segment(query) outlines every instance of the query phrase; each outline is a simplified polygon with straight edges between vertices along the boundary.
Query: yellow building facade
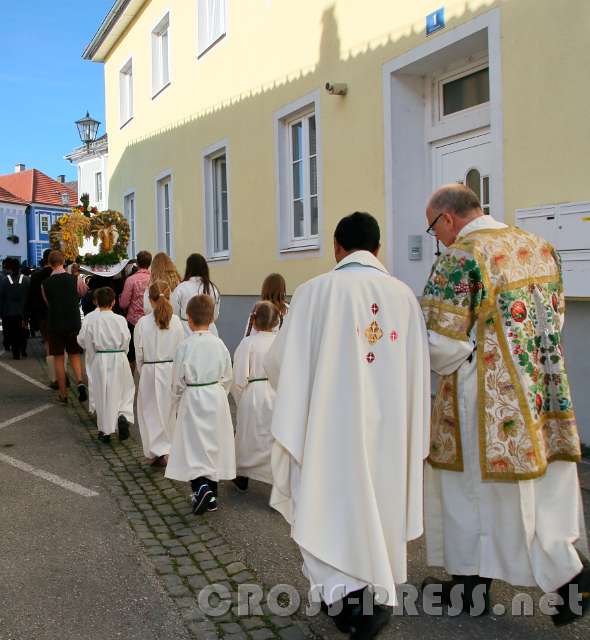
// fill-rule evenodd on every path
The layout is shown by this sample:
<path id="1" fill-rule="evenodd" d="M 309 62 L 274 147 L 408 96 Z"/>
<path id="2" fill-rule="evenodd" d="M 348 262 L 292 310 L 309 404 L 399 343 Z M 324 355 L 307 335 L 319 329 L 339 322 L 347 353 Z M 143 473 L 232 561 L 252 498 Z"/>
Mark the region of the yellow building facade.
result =
<path id="1" fill-rule="evenodd" d="M 175 0 L 118 0 L 84 53 L 85 59 L 104 63 L 109 162 L 109 208 L 124 210 L 134 221 L 134 249 L 168 250 L 181 269 L 188 253 L 201 252 L 210 260 L 212 276 L 222 293 L 221 330 L 232 347 L 244 325 L 249 306 L 268 272 L 283 273 L 289 289 L 333 266 L 332 233 L 339 218 L 357 209 L 376 215 L 382 227 L 382 259 L 391 271 L 420 292 L 434 258 L 434 247 L 425 232 L 424 206 L 430 192 L 440 183 L 462 181 L 477 189 L 488 211 L 498 219 L 552 234 L 548 205 L 576 202 L 575 237 L 588 236 L 565 257 L 572 260 L 571 291 L 576 299 L 589 298 L 580 275 L 590 264 L 590 227 L 581 225 L 590 196 L 586 156 L 590 130 L 590 87 L 583 79 L 588 60 L 587 36 L 590 25 L 590 4 L 582 0 L 450 0 L 443 5 L 439 0 Z M 570 342 L 583 338 L 589 303 L 573 302 Z M 590 371 L 581 359 L 574 364 L 575 378 L 588 379 Z M 589 403 L 581 409 L 590 424 Z"/>

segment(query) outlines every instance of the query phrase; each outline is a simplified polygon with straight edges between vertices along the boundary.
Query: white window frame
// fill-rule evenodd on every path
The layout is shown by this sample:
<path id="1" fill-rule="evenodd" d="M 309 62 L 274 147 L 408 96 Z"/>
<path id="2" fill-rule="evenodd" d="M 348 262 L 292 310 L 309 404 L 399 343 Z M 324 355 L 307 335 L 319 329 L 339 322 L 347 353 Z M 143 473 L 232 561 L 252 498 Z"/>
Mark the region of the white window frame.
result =
<path id="1" fill-rule="evenodd" d="M 203 211 L 204 233 L 206 252 L 208 260 L 215 261 L 229 260 L 231 255 L 231 208 L 230 185 L 229 147 L 227 139 L 203 149 Z M 227 199 L 227 211 L 228 245 L 226 250 L 215 251 L 215 202 L 217 195 L 215 191 L 215 178 L 214 173 L 215 161 L 225 155 L 226 171 Z"/>
<path id="2" fill-rule="evenodd" d="M 6 217 L 6 228 L 7 236 L 10 236 L 15 235 L 16 221 L 17 220 L 13 217 L 9 216 L 10 217 Z M 10 229 L 12 226 L 12 230 Z"/>
<path id="3" fill-rule="evenodd" d="M 213 0 L 222 3 L 223 26 L 220 32 L 211 36 L 210 32 L 211 30 L 209 21 L 206 28 L 207 32 L 207 37 L 203 37 L 203 32 L 201 22 L 206 11 L 208 20 L 208 7 L 210 0 L 196 0 L 197 8 L 197 58 L 200 58 L 226 37 L 228 28 L 228 0 Z"/>
<path id="4" fill-rule="evenodd" d="M 103 175 L 102 171 L 97 171 L 94 175 L 95 199 L 95 204 L 102 204 L 103 198 Z"/>
<path id="5" fill-rule="evenodd" d="M 483 103 L 446 115 L 444 115 L 444 86 L 449 83 L 471 75 L 475 73 L 489 68 L 489 63 L 486 55 L 486 58 L 476 63 L 472 62 L 452 72 L 448 72 L 436 77 L 435 116 L 437 121 L 442 122 L 472 113 L 489 107 L 489 100 Z"/>
<path id="6" fill-rule="evenodd" d="M 39 214 L 39 234 L 47 233 L 48 234 L 50 230 L 51 226 L 51 216 L 48 214 Z M 43 222 L 46 221 L 47 227 L 47 231 L 43 231 Z"/>
<path id="7" fill-rule="evenodd" d="M 131 56 L 122 67 L 119 72 L 119 84 L 120 106 L 120 128 L 122 128 L 132 119 L 134 114 L 133 107 L 133 61 Z"/>
<path id="8" fill-rule="evenodd" d="M 171 50 L 170 27 L 170 11 L 167 11 L 154 27 L 151 32 L 152 70 L 152 100 L 163 91 L 171 84 Z M 166 73 L 164 73 L 164 63 L 162 43 L 164 33 L 166 36 Z"/>
<path id="9" fill-rule="evenodd" d="M 275 167 L 277 191 L 276 198 L 279 253 L 284 254 L 292 252 L 318 251 L 322 249 L 323 209 L 323 180 L 322 157 L 322 142 L 320 112 L 320 92 L 316 91 L 282 108 L 274 114 L 274 122 L 276 146 Z M 310 234 L 311 214 L 308 202 L 309 198 L 307 193 L 304 205 L 304 222 L 306 233 L 304 238 L 293 238 L 293 231 L 291 145 L 290 127 L 293 123 L 312 114 L 315 116 L 316 130 L 317 201 L 318 207 L 318 233 L 314 235 Z M 302 153 L 306 161 L 304 171 L 304 184 L 309 185 L 309 154 Z M 307 150 L 308 140 L 304 135 L 304 150 Z"/>
<path id="10" fill-rule="evenodd" d="M 165 252 L 172 258 L 174 258 L 174 224 L 173 201 L 173 176 L 171 170 L 166 170 L 156 177 L 155 184 L 155 189 L 157 244 L 159 250 Z M 168 229 L 166 230 L 165 222 L 164 203 L 164 185 L 168 183 Z"/>
<path id="11" fill-rule="evenodd" d="M 135 205 L 136 197 L 135 189 L 129 189 L 123 193 L 123 209 L 124 215 L 128 222 L 130 229 L 128 248 L 128 254 L 130 258 L 135 258 L 137 251 L 137 226 L 136 209 Z M 132 215 L 129 216 L 128 203 L 132 201 Z"/>

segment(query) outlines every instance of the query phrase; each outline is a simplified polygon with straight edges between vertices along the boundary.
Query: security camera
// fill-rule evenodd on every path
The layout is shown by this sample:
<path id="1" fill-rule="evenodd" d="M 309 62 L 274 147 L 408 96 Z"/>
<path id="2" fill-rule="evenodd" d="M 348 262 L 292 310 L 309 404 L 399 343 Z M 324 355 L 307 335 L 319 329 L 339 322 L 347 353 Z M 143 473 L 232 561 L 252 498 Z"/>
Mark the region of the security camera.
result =
<path id="1" fill-rule="evenodd" d="M 338 95 L 343 96 L 347 94 L 348 88 L 346 83 L 336 83 L 326 82 L 325 87 L 326 91 L 331 95 Z"/>

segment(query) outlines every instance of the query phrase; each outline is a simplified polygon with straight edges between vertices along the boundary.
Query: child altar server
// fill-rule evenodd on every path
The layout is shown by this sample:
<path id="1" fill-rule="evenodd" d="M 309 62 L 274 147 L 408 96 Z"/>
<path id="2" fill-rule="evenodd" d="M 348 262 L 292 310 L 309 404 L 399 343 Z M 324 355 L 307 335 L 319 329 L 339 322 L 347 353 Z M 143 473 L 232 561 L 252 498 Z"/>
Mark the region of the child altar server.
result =
<path id="1" fill-rule="evenodd" d="M 234 355 L 234 378 L 231 392 L 237 404 L 236 455 L 237 476 L 234 483 L 240 491 L 246 491 L 249 478 L 272 484 L 271 459 L 272 442 L 271 427 L 275 396 L 275 392 L 269 383 L 263 364 L 265 357 L 275 338 L 274 330 L 279 323 L 279 313 L 275 305 L 267 300 L 256 303 L 252 314 L 251 323 L 255 330 L 250 336 L 243 338 Z"/>
<path id="2" fill-rule="evenodd" d="M 99 314 L 87 326 L 85 332 L 78 333 L 78 342 L 90 357 L 90 381 L 99 432 L 99 441 L 110 442 L 110 436 L 118 430 L 119 440 L 123 441 L 129 437 L 129 422 L 133 420 L 133 406 L 135 387 L 129 364 L 126 355 L 129 347 L 130 335 L 125 318 L 112 312 L 115 301 L 115 292 L 109 287 L 102 287 L 96 291 L 96 298 Z"/>
<path id="3" fill-rule="evenodd" d="M 233 427 L 227 395 L 232 383 L 232 367 L 229 353 L 221 340 L 209 331 L 214 315 L 214 301 L 212 297 L 203 294 L 194 296 L 189 302 L 186 309 L 191 335 L 180 344 L 174 360 L 172 390 L 178 404 L 177 420 L 167 467 L 165 474 L 167 478 L 191 482 L 193 513 L 198 514 L 217 509 L 217 485 L 219 480 L 235 478 L 235 451 Z"/>
<path id="4" fill-rule="evenodd" d="M 156 281 L 148 289 L 149 301 L 153 312 L 140 318 L 135 326 L 134 337 L 136 360 L 136 366 L 139 376 L 137 407 L 137 416 L 144 454 L 155 466 L 166 466 L 175 419 L 170 387 L 174 356 L 179 345 L 185 337 L 181 321 L 173 312 L 170 302 L 171 289 L 165 281 Z"/>

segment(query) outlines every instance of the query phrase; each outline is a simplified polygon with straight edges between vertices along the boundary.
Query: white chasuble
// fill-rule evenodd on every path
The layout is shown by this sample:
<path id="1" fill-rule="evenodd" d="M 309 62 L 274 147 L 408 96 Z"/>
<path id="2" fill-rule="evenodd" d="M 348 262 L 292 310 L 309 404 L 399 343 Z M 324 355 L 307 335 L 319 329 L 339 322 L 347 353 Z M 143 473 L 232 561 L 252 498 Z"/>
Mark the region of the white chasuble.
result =
<path id="1" fill-rule="evenodd" d="M 478 419 L 477 361 L 483 354 L 482 344 L 472 354 L 477 335 L 477 321 L 470 333 L 470 341 L 455 339 L 430 330 L 429 337 L 432 369 L 443 377 L 455 373 L 458 417 L 463 471 L 440 469 L 427 464 L 425 471 L 425 525 L 428 565 L 445 567 L 448 574 L 473 575 L 502 580 L 516 586 L 538 586 L 546 592 L 554 591 L 581 571 L 582 567 L 575 546 L 587 555 L 586 537 L 577 468 L 574 462 L 557 460 L 548 465 L 544 475 L 535 479 L 498 481 L 482 480 Z M 460 237 L 476 230 L 505 228 L 503 224 L 485 215 L 463 228 Z"/>
<path id="2" fill-rule="evenodd" d="M 430 386 L 428 348 L 424 321 L 416 299 L 408 287 L 389 275 L 381 263 L 368 251 L 355 251 L 339 263 L 334 270 L 300 286 L 295 293 L 288 316 L 264 363 L 277 394 L 271 432 L 276 441 L 272 454 L 273 489 L 270 505 L 280 511 L 291 525 L 291 535 L 305 556 L 313 558 L 306 571 L 312 581 L 330 587 L 335 576 L 344 577 L 347 593 L 360 583 L 387 589 L 389 605 L 395 604 L 395 584 L 407 581 L 407 542 L 422 535 L 423 462 L 429 450 Z"/>
<path id="3" fill-rule="evenodd" d="M 181 481 L 189 481 L 202 476 L 215 481 L 235 478 L 235 451 L 233 427 L 227 395 L 232 381 L 232 367 L 229 352 L 221 340 L 208 331 L 199 331 L 184 339 L 177 350 L 173 367 L 172 391 L 177 407 L 177 417 L 165 477 Z"/>
<path id="4" fill-rule="evenodd" d="M 173 314 L 168 329 L 159 329 L 152 313 L 140 318 L 135 327 L 134 340 L 136 355 L 136 365 L 139 377 L 137 404 L 137 416 L 144 454 L 148 459 L 168 454 L 170 450 L 170 442 L 173 431 L 175 418 L 173 407 L 171 387 L 174 356 L 179 345 L 185 337 L 180 319 Z"/>
<path id="5" fill-rule="evenodd" d="M 271 425 L 275 396 L 275 392 L 268 380 L 264 366 L 264 360 L 275 339 L 274 332 L 258 332 L 242 340 L 234 355 L 232 394 L 237 405 L 236 446 L 236 457 L 237 475 L 272 484 L 271 457 L 272 442 Z"/>
<path id="6" fill-rule="evenodd" d="M 134 421 L 133 407 L 135 392 L 135 386 L 127 356 L 130 340 L 130 333 L 125 318 L 110 311 L 102 310 L 87 326 L 85 332 L 78 335 L 78 341 L 92 361 L 89 367 L 91 391 L 95 407 L 98 430 L 107 435 L 115 433 L 117 429 L 117 418 L 122 415 L 130 422 Z"/>

